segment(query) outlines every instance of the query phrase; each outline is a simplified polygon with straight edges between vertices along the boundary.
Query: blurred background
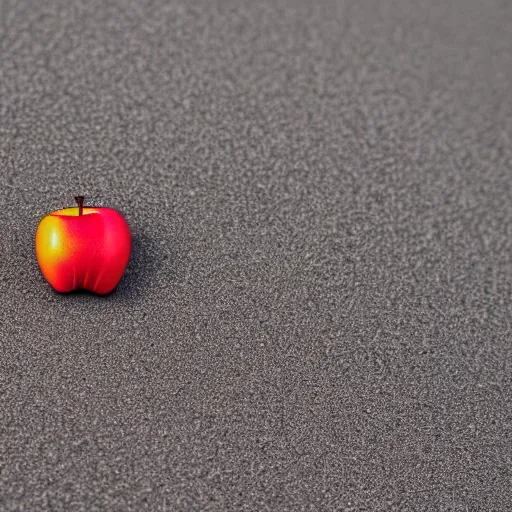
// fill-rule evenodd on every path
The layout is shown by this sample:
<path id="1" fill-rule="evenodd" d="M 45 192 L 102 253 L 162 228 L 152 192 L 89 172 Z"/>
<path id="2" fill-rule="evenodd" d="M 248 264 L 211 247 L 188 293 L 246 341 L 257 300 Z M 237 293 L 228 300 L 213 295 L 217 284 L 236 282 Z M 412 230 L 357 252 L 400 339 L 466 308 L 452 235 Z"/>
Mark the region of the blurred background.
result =
<path id="1" fill-rule="evenodd" d="M 0 510 L 48 511 L 508 511 L 512 509 L 511 285 L 512 281 L 512 3 L 500 0 L 415 1 L 411 0 L 112 1 L 0 0 Z M 88 203 L 122 210 L 133 231 L 134 245 L 131 263 L 115 294 L 104 298 L 87 294 L 57 295 L 43 279 L 35 259 L 34 234 L 41 217 L 72 203 L 79 193 Z"/>

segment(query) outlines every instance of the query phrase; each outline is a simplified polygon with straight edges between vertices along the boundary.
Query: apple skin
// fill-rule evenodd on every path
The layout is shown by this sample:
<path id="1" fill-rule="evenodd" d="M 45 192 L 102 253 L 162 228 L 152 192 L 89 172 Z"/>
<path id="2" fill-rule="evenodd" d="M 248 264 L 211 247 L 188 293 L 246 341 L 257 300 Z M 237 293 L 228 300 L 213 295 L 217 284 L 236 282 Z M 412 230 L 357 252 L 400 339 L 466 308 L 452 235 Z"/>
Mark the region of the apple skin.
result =
<path id="1" fill-rule="evenodd" d="M 36 258 L 44 277 L 56 291 L 64 293 L 79 289 L 84 289 L 101 295 L 110 293 L 116 287 L 122 276 L 130 259 L 132 240 L 129 226 L 121 213 L 114 209 L 102 207 L 72 207 L 56 211 L 44 217 L 37 228 L 35 239 Z"/>

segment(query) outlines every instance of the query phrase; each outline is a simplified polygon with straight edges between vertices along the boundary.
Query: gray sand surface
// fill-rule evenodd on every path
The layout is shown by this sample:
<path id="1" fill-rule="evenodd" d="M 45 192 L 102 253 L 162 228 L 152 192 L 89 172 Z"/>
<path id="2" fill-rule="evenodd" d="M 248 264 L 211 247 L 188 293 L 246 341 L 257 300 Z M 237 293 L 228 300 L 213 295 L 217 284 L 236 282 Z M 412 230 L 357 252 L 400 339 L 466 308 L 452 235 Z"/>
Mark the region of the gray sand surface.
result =
<path id="1" fill-rule="evenodd" d="M 265 1 L 0 0 L 0 510 L 81 512 L 262 511 L 512 511 L 512 2 L 503 0 Z M 43 279 L 35 259 L 34 234 L 41 216 L 72 203 L 76 194 L 85 194 L 87 203 L 114 207 L 124 212 L 135 237 L 131 263 L 116 292 L 104 298 L 82 293 L 60 296 Z"/>

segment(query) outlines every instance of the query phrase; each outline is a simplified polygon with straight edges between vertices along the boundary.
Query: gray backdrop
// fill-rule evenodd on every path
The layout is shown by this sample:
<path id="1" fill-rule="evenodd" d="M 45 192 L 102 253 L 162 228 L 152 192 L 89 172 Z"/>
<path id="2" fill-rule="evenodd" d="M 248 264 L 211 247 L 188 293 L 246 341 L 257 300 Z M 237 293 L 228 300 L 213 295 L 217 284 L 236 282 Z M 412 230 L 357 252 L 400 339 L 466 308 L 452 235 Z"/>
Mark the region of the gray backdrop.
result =
<path id="1" fill-rule="evenodd" d="M 38 1 L 0 0 L 0 511 L 512 511 L 512 358 L 511 351 L 512 229 L 512 2 L 503 0 L 355 1 L 310 0 L 226 1 Z M 132 261 L 116 292 L 104 299 L 88 294 L 56 295 L 45 281 L 35 261 L 34 232 L 42 215 L 72 203 L 81 192 L 89 203 L 121 209 L 134 232 Z"/>

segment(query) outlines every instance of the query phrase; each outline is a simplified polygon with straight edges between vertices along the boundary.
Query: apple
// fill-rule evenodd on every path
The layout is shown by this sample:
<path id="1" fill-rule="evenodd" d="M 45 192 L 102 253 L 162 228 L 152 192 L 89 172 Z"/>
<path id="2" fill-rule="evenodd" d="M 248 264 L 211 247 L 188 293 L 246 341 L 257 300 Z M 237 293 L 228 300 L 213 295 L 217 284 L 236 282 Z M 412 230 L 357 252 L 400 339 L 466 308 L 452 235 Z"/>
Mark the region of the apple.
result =
<path id="1" fill-rule="evenodd" d="M 37 228 L 35 239 L 36 256 L 43 276 L 57 292 L 68 292 L 78 289 L 84 289 L 101 295 L 111 293 L 122 277 L 130 258 L 132 242 L 129 226 L 121 213 L 114 209 L 103 207 L 83 207 L 84 196 L 75 197 L 79 207 L 65 208 L 51 213 L 43 218 Z"/>

